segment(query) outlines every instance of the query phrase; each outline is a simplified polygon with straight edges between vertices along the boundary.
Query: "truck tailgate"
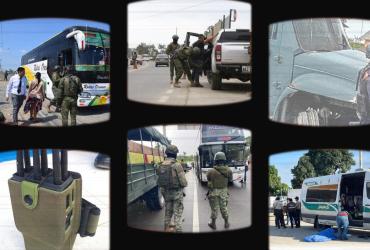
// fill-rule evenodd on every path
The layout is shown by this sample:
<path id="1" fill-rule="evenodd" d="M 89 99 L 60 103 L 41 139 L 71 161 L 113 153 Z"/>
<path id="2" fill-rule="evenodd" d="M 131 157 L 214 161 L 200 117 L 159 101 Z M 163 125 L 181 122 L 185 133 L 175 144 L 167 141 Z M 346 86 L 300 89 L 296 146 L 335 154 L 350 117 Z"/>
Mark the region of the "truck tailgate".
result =
<path id="1" fill-rule="evenodd" d="M 226 43 L 222 43 L 221 56 L 221 64 L 245 64 L 250 63 L 250 56 L 248 53 L 248 49 L 250 45 L 249 43 L 235 43 L 230 42 Z"/>

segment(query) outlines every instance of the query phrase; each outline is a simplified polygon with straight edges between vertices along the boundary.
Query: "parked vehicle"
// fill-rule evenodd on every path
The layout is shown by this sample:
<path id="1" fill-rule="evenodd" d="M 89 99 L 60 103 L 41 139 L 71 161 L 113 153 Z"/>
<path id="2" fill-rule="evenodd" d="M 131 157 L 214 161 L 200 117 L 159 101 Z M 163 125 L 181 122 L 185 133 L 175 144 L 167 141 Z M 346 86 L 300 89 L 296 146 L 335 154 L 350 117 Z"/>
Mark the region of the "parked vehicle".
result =
<path id="1" fill-rule="evenodd" d="M 110 167 L 110 156 L 100 153 L 96 156 L 94 163 L 94 166 L 98 168 L 100 168 L 109 169 Z"/>
<path id="2" fill-rule="evenodd" d="M 143 63 L 143 62 L 142 58 L 139 58 L 139 56 L 136 60 L 136 61 L 138 65 L 142 65 Z M 130 63 L 130 65 L 134 65 L 134 62 L 131 58 Z"/>
<path id="3" fill-rule="evenodd" d="M 337 18 L 316 18 L 312 19 L 299 19 L 270 24 L 269 41 L 269 113 L 272 120 L 285 123 L 312 126 L 346 126 L 358 122 L 361 118 L 362 110 L 365 105 L 364 96 L 361 92 L 361 80 L 364 73 L 364 68 L 368 63 L 364 52 L 352 49 L 348 41 L 341 19 Z"/>
<path id="4" fill-rule="evenodd" d="M 168 68 L 169 64 L 169 58 L 167 54 L 158 54 L 155 60 L 155 67 L 157 67 L 159 65 L 166 65 Z"/>
<path id="5" fill-rule="evenodd" d="M 222 89 L 222 79 L 236 78 L 243 82 L 246 82 L 250 80 L 252 71 L 251 66 L 251 52 L 250 48 L 251 44 L 251 34 L 250 30 L 244 29 L 225 29 L 219 31 L 218 35 L 214 38 L 211 59 L 211 70 L 207 72 L 207 77 L 212 89 L 217 90 Z"/>
<path id="6" fill-rule="evenodd" d="M 349 226 L 362 229 L 370 229 L 370 171 L 366 170 L 359 170 L 355 172 L 316 177 L 305 179 L 302 185 L 302 191 L 301 195 L 302 201 L 302 205 L 301 209 L 303 221 L 313 224 L 316 229 L 319 225 L 336 226 L 336 216 L 341 204 L 341 200 L 345 200 L 346 208 L 350 215 L 349 218 Z"/>

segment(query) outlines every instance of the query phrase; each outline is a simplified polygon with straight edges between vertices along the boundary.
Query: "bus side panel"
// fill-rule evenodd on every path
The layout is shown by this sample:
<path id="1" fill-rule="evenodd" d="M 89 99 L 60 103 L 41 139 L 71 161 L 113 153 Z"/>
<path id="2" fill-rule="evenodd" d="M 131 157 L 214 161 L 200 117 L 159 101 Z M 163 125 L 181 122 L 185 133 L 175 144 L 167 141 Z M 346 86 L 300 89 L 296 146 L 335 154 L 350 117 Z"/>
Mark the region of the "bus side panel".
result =
<path id="1" fill-rule="evenodd" d="M 303 221 L 314 225 L 316 217 L 318 218 L 318 223 L 324 225 L 329 225 L 331 226 L 336 225 L 336 217 L 338 209 L 338 201 L 337 203 L 338 198 L 339 188 L 338 187 L 336 202 L 307 202 L 307 186 L 303 184 L 302 188 L 301 199 L 302 204 L 301 211 Z"/>
<path id="2" fill-rule="evenodd" d="M 362 205 L 363 211 L 363 225 L 364 229 L 370 229 L 370 173 L 366 173 L 365 177 L 363 195 L 363 207 Z"/>

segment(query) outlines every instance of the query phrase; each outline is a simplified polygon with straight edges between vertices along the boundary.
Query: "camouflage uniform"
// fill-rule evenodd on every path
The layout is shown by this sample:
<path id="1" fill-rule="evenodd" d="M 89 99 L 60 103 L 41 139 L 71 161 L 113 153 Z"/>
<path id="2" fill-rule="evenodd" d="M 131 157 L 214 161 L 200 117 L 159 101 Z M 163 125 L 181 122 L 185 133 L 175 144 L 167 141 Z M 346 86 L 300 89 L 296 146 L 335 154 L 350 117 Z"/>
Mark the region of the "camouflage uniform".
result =
<path id="1" fill-rule="evenodd" d="M 184 207 L 183 203 L 183 199 L 184 195 L 183 188 L 187 186 L 187 183 L 183 169 L 180 163 L 176 162 L 176 159 L 169 157 L 167 157 L 157 170 L 159 172 L 167 168 L 171 168 L 171 179 L 163 179 L 159 173 L 158 184 L 165 201 L 165 214 L 164 227 L 166 231 L 169 231 L 169 227 L 172 217 L 174 217 L 174 220 L 176 232 L 182 232 L 182 215 Z M 169 152 L 174 152 L 178 151 L 176 146 L 170 145 L 166 150 L 166 155 Z"/>
<path id="2" fill-rule="evenodd" d="M 76 126 L 77 105 L 78 93 L 79 95 L 82 91 L 82 85 L 80 80 L 77 76 L 71 75 L 71 74 L 67 72 L 65 76 L 61 78 L 59 84 L 59 88 L 61 92 L 61 98 L 62 102 L 61 106 L 62 124 L 64 126 L 68 126 L 68 116 L 70 112 L 71 120 L 71 126 Z"/>
<path id="3" fill-rule="evenodd" d="M 180 46 L 177 42 L 176 44 L 172 42 L 168 45 L 166 50 L 166 54 L 170 56 L 170 76 L 171 82 L 173 79 L 175 66 L 173 57 L 175 50 L 179 48 Z"/>
<path id="4" fill-rule="evenodd" d="M 59 83 L 62 76 L 60 72 L 56 71 L 55 70 L 52 74 L 52 79 L 51 79 L 53 83 L 52 90 L 54 97 L 55 98 L 51 101 L 51 105 L 53 105 L 57 107 L 57 108 L 61 106 L 60 105 L 61 92 L 58 86 L 59 86 Z"/>
<path id="5" fill-rule="evenodd" d="M 227 165 L 215 165 L 213 169 L 212 169 L 207 172 L 207 176 L 209 191 L 208 197 L 211 210 L 211 217 L 212 223 L 209 223 L 210 227 L 215 229 L 216 227 L 215 222 L 217 218 L 218 214 L 218 210 L 220 210 L 222 216 L 225 221 L 225 228 L 229 227 L 228 221 L 228 217 L 229 217 L 227 208 L 229 195 L 228 192 L 228 182 L 232 182 L 232 172 Z"/>
<path id="6" fill-rule="evenodd" d="M 185 71 L 185 73 L 189 81 L 190 81 L 192 85 L 193 83 L 189 66 L 189 64 L 188 60 L 192 50 L 190 47 L 180 46 L 175 52 L 174 58 L 174 62 L 176 71 L 175 85 L 179 80 Z"/>

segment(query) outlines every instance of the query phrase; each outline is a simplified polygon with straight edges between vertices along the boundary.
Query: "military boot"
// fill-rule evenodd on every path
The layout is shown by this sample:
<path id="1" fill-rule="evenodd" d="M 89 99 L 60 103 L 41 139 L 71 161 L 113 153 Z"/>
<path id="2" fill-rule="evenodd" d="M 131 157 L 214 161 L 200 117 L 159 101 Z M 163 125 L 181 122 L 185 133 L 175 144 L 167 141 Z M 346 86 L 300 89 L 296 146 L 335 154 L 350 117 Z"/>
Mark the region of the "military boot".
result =
<path id="1" fill-rule="evenodd" d="M 216 219 L 212 219 L 211 222 L 208 223 L 208 226 L 215 230 L 216 230 Z"/>
<path id="2" fill-rule="evenodd" d="M 177 88 L 181 88 L 181 86 L 180 86 L 178 81 L 175 81 L 174 85 L 173 86 Z"/>
<path id="3" fill-rule="evenodd" d="M 190 87 L 197 87 L 197 84 L 192 81 L 190 81 Z"/>
<path id="4" fill-rule="evenodd" d="M 198 87 L 203 87 L 205 86 L 201 85 L 199 82 L 195 84 L 197 88 Z"/>
<path id="5" fill-rule="evenodd" d="M 227 230 L 230 226 L 230 225 L 228 221 L 228 218 L 224 219 L 225 223 L 224 222 L 224 226 Z"/>

